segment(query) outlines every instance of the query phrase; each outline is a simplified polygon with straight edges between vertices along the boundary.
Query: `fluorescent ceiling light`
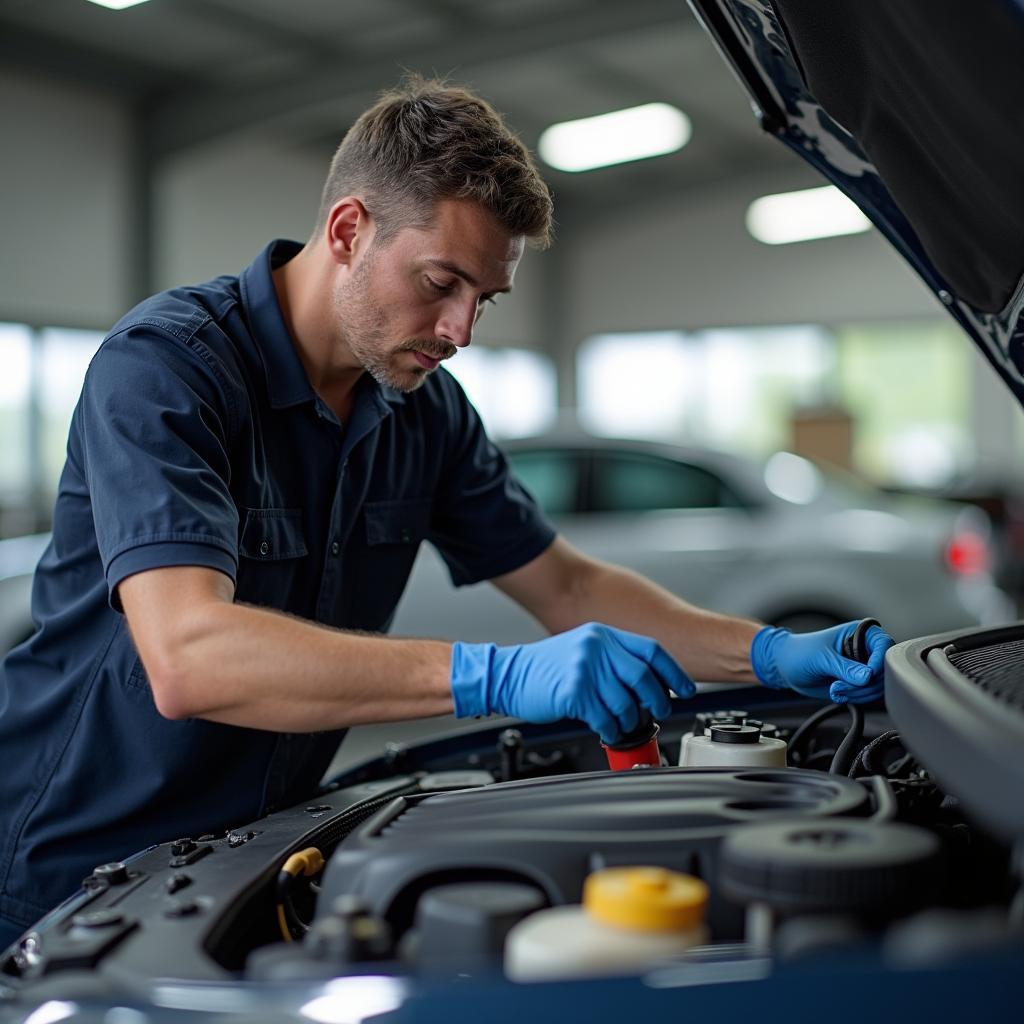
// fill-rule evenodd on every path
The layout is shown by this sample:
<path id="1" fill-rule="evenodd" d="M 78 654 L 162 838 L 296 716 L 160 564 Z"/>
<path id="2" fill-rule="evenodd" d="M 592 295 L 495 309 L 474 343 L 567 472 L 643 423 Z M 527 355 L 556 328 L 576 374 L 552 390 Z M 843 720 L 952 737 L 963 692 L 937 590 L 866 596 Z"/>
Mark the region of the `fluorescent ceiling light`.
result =
<path id="1" fill-rule="evenodd" d="M 858 233 L 869 229 L 872 225 L 857 206 L 833 185 L 766 196 L 756 200 L 749 206 L 746 216 L 746 228 L 754 238 L 767 244 L 785 244 L 799 241 Z"/>
<path id="2" fill-rule="evenodd" d="M 540 136 L 538 150 L 545 162 L 559 170 L 575 172 L 667 154 L 682 148 L 692 136 L 690 119 L 680 110 L 666 103 L 650 103 L 644 105 L 550 126 Z"/>
<path id="3" fill-rule="evenodd" d="M 88 0 L 92 3 L 113 10 L 121 10 L 138 5 L 148 0 Z"/>

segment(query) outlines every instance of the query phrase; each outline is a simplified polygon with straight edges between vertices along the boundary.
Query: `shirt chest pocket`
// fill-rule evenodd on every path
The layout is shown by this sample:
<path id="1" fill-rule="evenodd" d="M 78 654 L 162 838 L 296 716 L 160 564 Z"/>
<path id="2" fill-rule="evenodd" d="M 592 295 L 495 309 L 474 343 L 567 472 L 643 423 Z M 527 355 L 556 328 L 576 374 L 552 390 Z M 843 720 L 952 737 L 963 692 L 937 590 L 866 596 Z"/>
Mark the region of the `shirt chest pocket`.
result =
<path id="1" fill-rule="evenodd" d="M 366 527 L 366 542 L 369 547 L 382 548 L 404 545 L 413 545 L 413 551 L 426 536 L 429 527 L 431 498 L 367 502 L 364 508 Z"/>
<path id="2" fill-rule="evenodd" d="M 285 508 L 246 509 L 245 518 L 240 531 L 238 580 L 236 586 L 236 599 L 250 603 L 286 607 L 289 594 L 296 581 L 296 577 L 308 553 L 302 521 L 302 510 Z"/>
<path id="3" fill-rule="evenodd" d="M 361 624 L 362 628 L 381 630 L 387 628 L 407 582 L 420 544 L 428 536 L 432 504 L 431 498 L 366 502 L 364 506 L 366 557 L 364 569 L 366 576 L 360 585 L 366 622 Z"/>

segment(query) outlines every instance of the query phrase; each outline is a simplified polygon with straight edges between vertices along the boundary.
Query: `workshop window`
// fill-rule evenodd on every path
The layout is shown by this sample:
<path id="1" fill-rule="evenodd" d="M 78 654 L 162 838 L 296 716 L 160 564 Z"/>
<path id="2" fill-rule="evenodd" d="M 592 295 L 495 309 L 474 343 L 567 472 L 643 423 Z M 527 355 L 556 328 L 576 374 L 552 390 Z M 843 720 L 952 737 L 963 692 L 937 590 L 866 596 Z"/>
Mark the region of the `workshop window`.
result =
<path id="1" fill-rule="evenodd" d="M 52 328 L 40 331 L 40 379 L 46 383 L 40 390 L 39 399 L 41 454 L 44 487 L 51 497 L 55 494 L 65 460 L 69 429 L 73 411 L 78 402 L 87 367 L 104 337 L 101 332 Z"/>
<path id="2" fill-rule="evenodd" d="M 579 346 L 577 364 L 578 417 L 582 425 L 593 434 L 608 436 L 666 439 L 678 439 L 687 433 L 689 413 L 699 401 L 698 366 L 681 332 L 609 333 L 592 337 Z"/>
<path id="3" fill-rule="evenodd" d="M 3 323 L 0 327 L 0 365 L 4 366 L 0 378 L 0 537 L 28 531 L 32 525 L 23 525 L 23 521 L 31 520 L 32 480 L 30 451 L 31 439 L 32 336 L 29 328 L 21 324 Z"/>
<path id="4" fill-rule="evenodd" d="M 527 349 L 474 347 L 462 349 L 444 365 L 462 385 L 467 395 L 479 413 L 488 433 L 495 437 L 516 438 L 542 433 L 554 424 L 557 412 L 557 388 L 554 367 L 550 359 L 539 353 Z"/>
<path id="5" fill-rule="evenodd" d="M 953 323 L 930 322 L 846 325 L 836 328 L 838 355 L 838 398 L 854 417 L 853 464 L 862 475 L 874 481 L 922 487 L 942 486 L 975 457 L 971 428 L 971 385 L 975 357 L 959 329 Z"/>
<path id="6" fill-rule="evenodd" d="M 826 329 L 815 325 L 784 325 L 780 326 L 705 330 L 691 336 L 701 358 L 701 402 L 693 417 L 693 435 L 711 446 L 764 457 L 791 445 L 793 419 L 801 408 L 829 403 L 834 366 L 834 343 Z"/>
<path id="7" fill-rule="evenodd" d="M 821 403 L 827 398 L 834 367 L 832 338 L 824 328 L 808 325 L 789 326 L 703 330 L 699 332 L 657 332 L 599 335 L 587 340 L 580 348 L 578 363 L 579 416 L 582 423 L 593 433 L 701 444 L 765 456 L 789 445 L 793 412 L 804 405 Z"/>

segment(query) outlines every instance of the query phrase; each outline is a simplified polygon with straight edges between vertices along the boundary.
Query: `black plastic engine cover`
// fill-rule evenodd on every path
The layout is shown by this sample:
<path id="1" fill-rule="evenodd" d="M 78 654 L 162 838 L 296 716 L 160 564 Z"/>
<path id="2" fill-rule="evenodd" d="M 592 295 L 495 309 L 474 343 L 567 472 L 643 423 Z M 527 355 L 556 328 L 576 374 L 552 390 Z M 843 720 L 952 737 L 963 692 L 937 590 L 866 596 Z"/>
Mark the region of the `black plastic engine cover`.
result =
<path id="1" fill-rule="evenodd" d="M 435 886 L 458 881 L 493 879 L 524 881 L 537 887 L 551 905 L 579 902 L 585 875 L 605 866 L 654 865 L 695 874 L 708 881 L 713 891 L 708 920 L 716 940 L 740 936 L 741 911 L 725 902 L 716 892 L 717 848 L 732 827 L 779 818 L 823 818 L 867 813 L 868 793 L 860 783 L 841 777 L 797 769 L 663 769 L 605 772 L 497 784 L 480 788 L 397 799 L 341 842 L 325 871 L 317 913 L 327 913 L 334 898 L 347 893 L 361 896 L 375 913 L 386 916 L 399 933 L 409 926 L 420 894 Z"/>

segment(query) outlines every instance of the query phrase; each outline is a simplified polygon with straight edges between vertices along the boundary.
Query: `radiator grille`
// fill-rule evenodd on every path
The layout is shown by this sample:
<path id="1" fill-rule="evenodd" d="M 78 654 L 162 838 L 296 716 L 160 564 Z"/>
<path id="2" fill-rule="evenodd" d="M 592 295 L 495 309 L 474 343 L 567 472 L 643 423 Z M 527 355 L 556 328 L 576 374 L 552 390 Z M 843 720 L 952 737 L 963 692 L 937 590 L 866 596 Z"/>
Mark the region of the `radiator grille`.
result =
<path id="1" fill-rule="evenodd" d="M 951 665 L 992 697 L 1018 709 L 1024 710 L 1024 638 L 973 649 L 949 653 L 948 658 Z"/>

